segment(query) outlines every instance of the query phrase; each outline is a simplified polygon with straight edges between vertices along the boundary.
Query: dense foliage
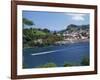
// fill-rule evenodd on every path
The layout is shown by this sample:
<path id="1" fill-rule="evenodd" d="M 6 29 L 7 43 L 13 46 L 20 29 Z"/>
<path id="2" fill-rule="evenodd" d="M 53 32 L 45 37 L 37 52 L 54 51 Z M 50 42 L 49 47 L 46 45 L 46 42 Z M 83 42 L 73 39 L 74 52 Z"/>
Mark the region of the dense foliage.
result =
<path id="1" fill-rule="evenodd" d="M 63 40 L 62 39 L 62 37 L 61 36 L 57 36 L 55 33 L 55 35 L 52 33 L 47 29 L 39 29 L 31 28 L 29 29 L 24 29 L 23 32 L 23 41 L 24 47 L 30 47 L 39 46 L 37 47 L 42 46 L 46 46 L 52 44 L 53 44 L 57 41 Z"/>

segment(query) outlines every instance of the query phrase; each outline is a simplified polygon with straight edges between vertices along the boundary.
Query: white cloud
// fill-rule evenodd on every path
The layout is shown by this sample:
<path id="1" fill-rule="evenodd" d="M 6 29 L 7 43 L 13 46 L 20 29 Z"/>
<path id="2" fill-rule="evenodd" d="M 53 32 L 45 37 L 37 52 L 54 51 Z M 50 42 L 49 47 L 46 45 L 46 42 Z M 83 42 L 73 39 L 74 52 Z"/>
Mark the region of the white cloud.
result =
<path id="1" fill-rule="evenodd" d="M 74 14 L 70 13 L 72 14 L 66 14 L 72 17 L 70 18 L 73 20 L 80 21 L 84 21 L 85 20 L 84 16 L 87 14 L 85 14 L 73 13 Z"/>

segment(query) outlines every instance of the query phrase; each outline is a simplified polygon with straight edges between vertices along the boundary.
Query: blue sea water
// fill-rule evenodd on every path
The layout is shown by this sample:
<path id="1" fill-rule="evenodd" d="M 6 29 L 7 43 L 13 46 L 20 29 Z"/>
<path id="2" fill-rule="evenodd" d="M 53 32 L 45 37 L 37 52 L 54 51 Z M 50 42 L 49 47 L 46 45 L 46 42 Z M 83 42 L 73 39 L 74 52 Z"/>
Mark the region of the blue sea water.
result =
<path id="1" fill-rule="evenodd" d="M 24 48 L 23 51 L 23 65 L 24 65 L 28 66 L 25 68 L 32 68 L 45 64 L 49 62 L 53 62 L 53 63 L 57 64 L 58 67 L 62 67 L 64 64 L 65 63 L 71 63 L 77 66 L 80 66 L 80 64 L 84 56 L 88 57 L 89 59 L 89 42 L 82 42 L 78 43 L 73 43 L 64 45 L 54 46 L 43 47 L 37 48 Z"/>

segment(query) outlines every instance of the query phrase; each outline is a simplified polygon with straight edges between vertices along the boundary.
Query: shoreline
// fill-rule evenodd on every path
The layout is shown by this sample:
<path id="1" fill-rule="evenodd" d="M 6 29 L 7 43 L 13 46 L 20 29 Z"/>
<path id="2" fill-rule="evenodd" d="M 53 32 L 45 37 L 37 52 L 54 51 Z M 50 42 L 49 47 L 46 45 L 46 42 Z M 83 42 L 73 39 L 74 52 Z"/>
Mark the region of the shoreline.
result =
<path id="1" fill-rule="evenodd" d="M 72 39 L 74 40 L 67 40 L 56 42 L 59 44 L 63 44 L 70 43 L 74 43 L 85 42 L 89 42 L 89 39 L 82 39 L 78 40 Z"/>
<path id="2" fill-rule="evenodd" d="M 64 45 L 67 44 L 71 44 L 83 42 L 89 42 L 89 39 L 83 39 L 79 40 L 70 40 L 58 41 L 57 43 L 47 46 L 41 46 L 43 47 L 56 46 Z M 23 47 L 23 49 L 34 48 L 42 48 L 37 46 L 35 47 Z"/>

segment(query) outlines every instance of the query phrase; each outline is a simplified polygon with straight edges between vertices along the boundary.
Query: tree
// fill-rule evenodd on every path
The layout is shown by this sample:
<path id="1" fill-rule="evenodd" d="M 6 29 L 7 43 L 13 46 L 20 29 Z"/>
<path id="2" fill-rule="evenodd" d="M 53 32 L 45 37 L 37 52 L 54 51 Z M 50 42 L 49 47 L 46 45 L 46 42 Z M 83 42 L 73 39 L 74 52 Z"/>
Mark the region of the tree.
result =
<path id="1" fill-rule="evenodd" d="M 46 28 L 42 30 L 45 32 L 48 33 L 51 31 Z"/>
<path id="2" fill-rule="evenodd" d="M 32 21 L 25 18 L 23 18 L 23 28 L 24 26 L 25 25 L 29 25 L 27 26 L 35 25 Z"/>
<path id="3" fill-rule="evenodd" d="M 32 32 L 33 34 L 32 30 L 33 32 L 32 28 L 28 29 L 25 29 L 24 27 L 25 25 L 32 26 L 30 25 L 35 25 L 32 21 L 27 19 L 28 18 L 23 18 L 23 24 L 22 22 L 23 26 L 23 35 L 24 33 L 23 39 L 24 43 L 26 43 L 32 39 L 33 36 Z"/>
<path id="4" fill-rule="evenodd" d="M 57 35 L 57 32 L 55 31 L 52 33 L 55 35 Z"/>

